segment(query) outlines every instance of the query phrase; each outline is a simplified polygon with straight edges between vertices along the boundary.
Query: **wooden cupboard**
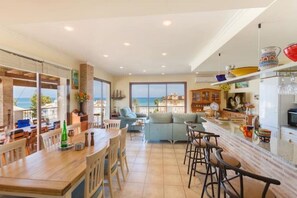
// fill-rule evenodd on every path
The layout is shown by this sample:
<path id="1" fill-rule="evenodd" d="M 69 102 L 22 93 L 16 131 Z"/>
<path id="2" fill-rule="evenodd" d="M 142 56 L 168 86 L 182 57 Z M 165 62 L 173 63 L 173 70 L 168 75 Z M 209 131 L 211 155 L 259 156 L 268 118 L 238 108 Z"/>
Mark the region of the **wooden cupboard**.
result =
<path id="1" fill-rule="evenodd" d="M 201 112 L 205 106 L 209 106 L 212 102 L 215 102 L 219 104 L 220 106 L 220 90 L 207 88 L 208 89 L 203 89 L 191 90 L 192 97 L 191 107 L 191 111 L 194 112 Z"/>
<path id="2" fill-rule="evenodd" d="M 72 117 L 71 124 L 80 123 L 81 123 L 81 131 L 84 131 L 88 129 L 88 115 L 80 115 L 75 111 L 70 114 L 72 114 L 71 119 Z"/>

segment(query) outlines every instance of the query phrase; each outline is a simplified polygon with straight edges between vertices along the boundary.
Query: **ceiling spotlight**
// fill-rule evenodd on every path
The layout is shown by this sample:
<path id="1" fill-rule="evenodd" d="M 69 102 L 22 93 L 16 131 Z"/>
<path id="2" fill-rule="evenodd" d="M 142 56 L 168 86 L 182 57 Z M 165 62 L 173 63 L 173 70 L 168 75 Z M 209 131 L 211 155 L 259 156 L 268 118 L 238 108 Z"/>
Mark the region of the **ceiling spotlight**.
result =
<path id="1" fill-rule="evenodd" d="M 127 74 L 131 76 L 132 74 L 133 73 L 129 73 Z"/>
<path id="2" fill-rule="evenodd" d="M 172 23 L 173 22 L 169 20 L 165 20 L 164 22 L 163 20 L 163 25 L 166 26 L 170 26 Z"/>
<path id="3" fill-rule="evenodd" d="M 163 65 L 160 67 L 164 68 L 167 66 Z"/>
<path id="4" fill-rule="evenodd" d="M 122 69 L 125 67 L 121 66 L 118 68 Z"/>
<path id="5" fill-rule="evenodd" d="M 73 31 L 75 29 L 73 27 L 69 26 L 64 26 L 64 29 L 67 31 Z"/>
<path id="6" fill-rule="evenodd" d="M 143 72 L 145 73 L 146 71 L 144 68 Z"/>
<path id="7" fill-rule="evenodd" d="M 109 56 L 110 55 L 105 55 L 107 54 L 103 55 L 103 57 L 108 58 Z"/>
<path id="8" fill-rule="evenodd" d="M 132 45 L 131 44 L 127 42 L 126 42 L 124 43 L 123 44 L 123 45 L 128 46 Z"/>
<path id="9" fill-rule="evenodd" d="M 165 75 L 165 73 L 161 73 L 161 75 Z"/>
<path id="10" fill-rule="evenodd" d="M 164 53 L 161 54 L 164 56 L 166 56 L 168 54 L 164 52 Z"/>

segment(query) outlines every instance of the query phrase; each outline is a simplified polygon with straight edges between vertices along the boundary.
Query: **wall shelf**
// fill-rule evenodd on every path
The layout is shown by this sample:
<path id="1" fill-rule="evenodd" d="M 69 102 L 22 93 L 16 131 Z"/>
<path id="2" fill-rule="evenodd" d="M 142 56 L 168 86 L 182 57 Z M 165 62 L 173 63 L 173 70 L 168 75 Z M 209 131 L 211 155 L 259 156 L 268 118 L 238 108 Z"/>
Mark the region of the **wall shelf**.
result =
<path id="1" fill-rule="evenodd" d="M 120 100 L 125 98 L 125 96 L 120 96 L 122 97 L 111 97 L 111 99 L 116 100 Z"/>
<path id="2" fill-rule="evenodd" d="M 278 72 L 284 72 L 297 71 L 297 62 L 290 62 L 290 63 L 283 65 L 275 67 L 261 71 L 252 73 L 242 76 L 237 77 L 223 81 L 210 84 L 213 86 L 215 86 L 228 83 L 229 84 L 238 82 L 249 81 L 255 79 L 268 77 L 266 76 Z"/>

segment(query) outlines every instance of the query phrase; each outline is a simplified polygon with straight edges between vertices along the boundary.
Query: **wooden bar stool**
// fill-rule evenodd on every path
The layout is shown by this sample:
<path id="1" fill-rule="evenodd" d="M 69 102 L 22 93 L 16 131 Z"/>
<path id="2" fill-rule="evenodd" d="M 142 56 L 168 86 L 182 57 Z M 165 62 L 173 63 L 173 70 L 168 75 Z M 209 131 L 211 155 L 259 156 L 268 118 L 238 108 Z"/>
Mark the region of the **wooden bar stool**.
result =
<path id="1" fill-rule="evenodd" d="M 196 173 L 204 174 L 205 176 L 207 168 L 206 167 L 205 150 L 206 146 L 205 142 L 199 137 L 203 137 L 205 135 L 213 134 L 213 133 L 195 130 L 193 127 L 189 126 L 189 130 L 191 138 L 191 145 L 194 149 L 194 151 L 191 166 L 191 170 L 189 179 L 188 188 L 190 188 L 192 177 L 193 175 L 194 177 Z M 204 163 L 205 167 L 205 172 L 200 172 L 202 171 L 197 170 L 197 164 L 203 165 Z"/>
<path id="2" fill-rule="evenodd" d="M 223 149 L 220 149 L 215 152 L 215 156 L 218 162 L 219 172 L 219 180 L 221 188 L 224 190 L 224 198 L 226 194 L 230 197 L 239 198 L 251 198 L 260 197 L 265 198 L 276 197 L 273 192 L 269 190 L 270 184 L 281 185 L 280 181 L 270 178 L 259 175 L 254 174 L 237 167 L 233 166 L 223 159 L 222 154 Z M 235 176 L 232 174 L 226 174 L 227 169 L 235 172 Z"/>
<path id="3" fill-rule="evenodd" d="M 207 170 L 204 182 L 203 189 L 201 196 L 201 198 L 203 198 L 205 192 L 208 197 L 215 197 L 215 194 L 214 185 L 218 185 L 219 182 L 218 173 L 217 175 L 218 162 L 214 154 L 216 150 L 222 149 L 222 148 L 218 146 L 218 142 L 217 140 L 220 136 L 215 134 L 211 134 L 209 135 L 205 135 L 203 138 L 204 143 L 205 141 L 206 146 L 205 153 L 205 157 L 207 165 Z M 231 156 L 227 154 L 222 155 L 222 156 L 224 160 L 235 167 L 240 168 L 241 164 L 238 160 Z M 207 190 L 210 185 L 211 187 L 211 195 L 209 194 Z M 219 198 L 220 191 L 220 187 L 218 186 L 218 191 L 217 195 Z M 210 176 L 210 182 L 207 181 Z M 215 176 L 216 180 L 213 179 L 213 176 Z"/>

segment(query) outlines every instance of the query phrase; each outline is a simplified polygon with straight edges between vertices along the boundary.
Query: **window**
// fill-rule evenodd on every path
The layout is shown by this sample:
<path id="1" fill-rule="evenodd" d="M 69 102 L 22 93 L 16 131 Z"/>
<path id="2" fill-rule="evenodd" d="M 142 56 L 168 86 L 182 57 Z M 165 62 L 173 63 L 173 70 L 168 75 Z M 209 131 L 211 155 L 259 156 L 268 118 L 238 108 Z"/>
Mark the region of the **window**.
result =
<path id="1" fill-rule="evenodd" d="M 94 105 L 94 122 L 98 123 L 101 125 L 103 122 L 103 120 L 111 118 L 110 117 L 110 82 L 103 81 L 95 78 L 93 87 L 94 99 L 93 97 Z"/>
<path id="2" fill-rule="evenodd" d="M 130 83 L 130 105 L 133 111 L 138 113 L 142 113 L 146 114 L 158 112 L 165 112 L 184 113 L 186 110 L 186 83 L 182 82 L 183 83 Z"/>

